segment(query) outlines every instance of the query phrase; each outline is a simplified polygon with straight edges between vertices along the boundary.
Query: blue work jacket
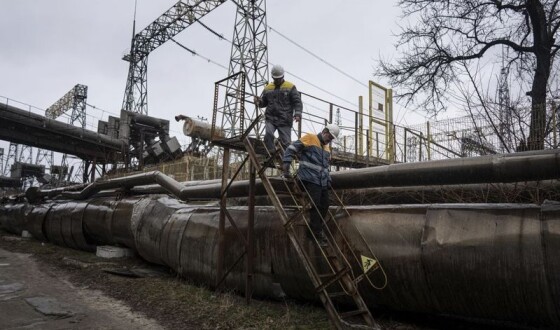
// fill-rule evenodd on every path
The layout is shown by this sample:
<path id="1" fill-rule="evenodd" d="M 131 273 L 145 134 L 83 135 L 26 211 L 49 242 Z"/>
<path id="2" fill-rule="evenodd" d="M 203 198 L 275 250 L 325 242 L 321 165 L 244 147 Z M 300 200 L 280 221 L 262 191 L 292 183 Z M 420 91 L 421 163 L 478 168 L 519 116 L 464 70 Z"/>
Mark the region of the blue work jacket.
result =
<path id="1" fill-rule="evenodd" d="M 329 165 L 330 167 L 331 149 L 329 145 L 324 145 L 320 134 L 307 134 L 298 140 L 293 142 L 285 151 L 283 158 L 283 163 L 291 163 L 294 158 L 299 159 L 299 168 L 297 174 L 301 180 L 313 183 L 321 186 L 322 188 L 327 189 L 330 185 L 331 179 Z"/>

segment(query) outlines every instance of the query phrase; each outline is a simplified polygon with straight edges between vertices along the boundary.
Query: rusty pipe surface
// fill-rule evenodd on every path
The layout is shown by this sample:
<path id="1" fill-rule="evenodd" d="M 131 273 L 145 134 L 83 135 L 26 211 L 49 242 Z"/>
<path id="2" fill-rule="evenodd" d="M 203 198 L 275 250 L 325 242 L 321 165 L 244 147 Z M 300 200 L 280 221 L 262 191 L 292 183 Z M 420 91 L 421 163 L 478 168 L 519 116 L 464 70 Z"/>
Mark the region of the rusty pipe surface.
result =
<path id="1" fill-rule="evenodd" d="M 388 286 L 379 291 L 361 283 L 362 295 L 371 309 L 381 305 L 397 310 L 516 322 L 538 326 L 560 326 L 560 203 L 546 203 L 542 205 L 524 204 L 453 204 L 366 206 L 349 207 L 350 216 L 338 220 L 352 248 L 360 254 L 368 254 L 368 249 L 374 252 L 387 274 Z M 119 201 L 109 198 L 98 198 L 85 201 L 59 202 L 36 206 L 17 204 L 0 205 L 0 225 L 16 230 L 20 228 L 43 228 L 46 238 L 58 244 L 76 248 L 82 238 L 89 245 L 120 244 L 133 248 L 146 260 L 171 267 L 180 274 L 196 282 L 213 286 L 216 273 L 219 207 L 190 205 L 164 195 L 129 198 Z M 255 262 L 254 291 L 256 296 L 277 297 L 283 294 L 300 299 L 317 300 L 312 284 L 294 250 L 273 207 L 257 207 L 255 218 Z M 231 267 L 244 253 L 244 244 L 239 240 L 233 227 L 227 223 L 225 234 L 227 245 L 224 266 Z M 234 267 L 224 283 L 227 288 L 243 291 L 245 284 L 243 262 Z M 243 233 L 247 230 L 247 207 L 230 207 L 230 214 Z M 374 282 L 381 281 L 381 272 L 371 275 Z M 303 240 L 305 235 L 302 226 L 296 234 Z M 315 246 L 309 243 L 303 247 L 313 253 Z M 296 211 L 287 208 L 289 216 Z"/>

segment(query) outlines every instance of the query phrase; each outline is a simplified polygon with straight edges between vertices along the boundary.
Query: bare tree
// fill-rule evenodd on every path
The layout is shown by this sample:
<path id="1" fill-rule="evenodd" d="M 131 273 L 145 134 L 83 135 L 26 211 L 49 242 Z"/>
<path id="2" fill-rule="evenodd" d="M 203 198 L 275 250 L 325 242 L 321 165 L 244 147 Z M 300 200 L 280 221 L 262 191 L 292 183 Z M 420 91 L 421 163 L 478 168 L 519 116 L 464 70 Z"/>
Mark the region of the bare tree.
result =
<path id="1" fill-rule="evenodd" d="M 500 57 L 500 48 L 504 46 L 511 48 L 509 64 L 514 68 L 518 78 L 530 82 L 531 111 L 529 135 L 527 139 L 527 148 L 532 150 L 544 148 L 547 114 L 546 110 L 547 88 L 552 67 L 560 45 L 556 40 L 560 23 L 558 0 L 512 0 L 508 1 L 488 0 L 400 0 L 399 5 L 403 10 L 404 16 L 418 19 L 414 25 L 402 28 L 397 45 L 402 55 L 395 62 L 381 61 L 378 74 L 389 78 L 391 84 L 397 88 L 399 92 L 397 96 L 428 112 L 436 113 L 445 109 L 449 97 L 445 92 L 461 81 L 465 64 L 492 57 Z"/>

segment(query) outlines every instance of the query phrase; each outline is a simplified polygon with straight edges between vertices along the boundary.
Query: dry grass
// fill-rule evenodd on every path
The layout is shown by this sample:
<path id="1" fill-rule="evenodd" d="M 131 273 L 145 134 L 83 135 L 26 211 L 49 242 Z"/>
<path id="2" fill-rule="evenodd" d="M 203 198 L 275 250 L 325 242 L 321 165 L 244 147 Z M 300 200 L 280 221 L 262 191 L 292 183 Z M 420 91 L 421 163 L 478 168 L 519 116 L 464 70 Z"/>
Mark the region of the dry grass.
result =
<path id="1" fill-rule="evenodd" d="M 288 300 L 277 302 L 253 299 L 248 306 L 244 297 L 230 292 L 218 293 L 203 287 L 192 284 L 168 271 L 163 276 L 135 278 L 113 275 L 103 271 L 108 268 L 117 268 L 154 267 L 137 258 L 132 258 L 115 260 L 98 258 L 95 254 L 57 246 L 32 240 L 23 240 L 0 229 L 0 248 L 16 252 L 32 254 L 42 267 L 65 277 L 75 286 L 101 291 L 106 295 L 124 302 L 134 311 L 139 312 L 155 320 L 167 329 L 333 329 L 325 311 L 321 306 L 303 304 Z M 383 329 L 408 330 L 445 330 L 449 329 L 468 330 L 475 329 L 479 330 L 532 329 L 528 327 L 517 327 L 512 325 L 486 324 L 431 315 L 393 312 L 379 309 L 374 311 L 374 316 Z"/>
<path id="2" fill-rule="evenodd" d="M 156 320 L 167 329 L 184 329 L 188 328 L 205 329 L 329 329 L 331 326 L 325 311 L 321 306 L 306 305 L 290 301 L 273 302 L 253 299 L 248 306 L 244 297 L 228 292 L 217 293 L 206 288 L 189 283 L 186 279 L 178 278 L 169 271 L 168 276 L 135 278 L 109 274 L 102 269 L 111 268 L 154 267 L 137 258 L 110 260 L 100 258 L 91 253 L 60 247 L 47 243 L 43 243 L 33 240 L 23 240 L 0 230 L 0 248 L 16 252 L 29 253 L 44 267 L 49 267 L 64 273 L 75 286 L 102 291 L 107 295 L 125 302 L 134 310 Z"/>

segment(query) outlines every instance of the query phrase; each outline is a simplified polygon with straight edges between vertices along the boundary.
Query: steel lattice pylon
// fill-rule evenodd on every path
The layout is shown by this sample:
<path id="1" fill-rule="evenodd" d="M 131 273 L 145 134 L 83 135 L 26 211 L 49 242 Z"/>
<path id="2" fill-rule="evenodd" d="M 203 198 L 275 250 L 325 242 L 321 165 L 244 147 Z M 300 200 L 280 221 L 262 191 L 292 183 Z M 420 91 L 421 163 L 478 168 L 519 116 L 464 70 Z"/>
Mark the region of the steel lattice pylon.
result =
<path id="1" fill-rule="evenodd" d="M 258 95 L 260 89 L 268 83 L 268 66 L 266 6 L 265 0 L 242 0 L 236 3 L 237 9 L 229 68 L 229 76 L 239 72 L 244 72 L 249 89 L 248 95 Z M 227 81 L 224 111 L 221 126 L 228 136 L 235 136 L 243 133 L 244 128 L 258 116 L 258 109 L 254 107 L 255 112 L 245 114 L 243 108 L 239 109 L 238 95 L 246 91 L 241 89 L 241 83 L 236 79 L 231 79 Z M 256 131 L 261 133 L 261 127 L 257 124 Z"/>
<path id="2" fill-rule="evenodd" d="M 57 118 L 71 109 L 72 111 L 70 117 L 69 123 L 73 124 L 77 122 L 81 128 L 85 128 L 86 124 L 86 105 L 88 86 L 77 84 L 68 92 L 45 111 L 45 116 L 51 119 L 55 119 Z"/>
<path id="3" fill-rule="evenodd" d="M 499 113 L 499 134 L 503 137 L 503 142 L 510 145 L 501 144 L 501 152 L 511 152 L 514 148 L 514 142 L 511 129 L 513 125 L 512 112 L 510 99 L 509 80 L 509 68 L 506 64 L 508 55 L 508 47 L 502 47 L 502 65 L 498 82 L 498 91 Z"/>
<path id="4" fill-rule="evenodd" d="M 45 111 L 45 117 L 52 119 L 55 119 L 72 109 L 68 123 L 73 125 L 77 123 L 80 127 L 85 128 L 86 126 L 86 111 L 88 87 L 77 83 L 74 87 Z M 41 149 L 39 149 L 36 156 L 35 164 L 39 164 L 45 160 L 51 171 L 54 164 L 54 156 L 53 151 Z M 61 163 L 61 168 L 68 167 L 67 159 L 67 155 L 64 153 Z M 85 167 L 83 161 L 80 166 L 80 170 L 76 174 L 76 178 L 80 176 L 84 177 L 83 172 Z M 65 178 L 61 177 L 58 179 L 61 181 Z"/>
<path id="5" fill-rule="evenodd" d="M 123 100 L 122 109 L 137 113 L 148 114 L 147 73 L 147 61 L 149 53 L 164 43 L 226 1 L 224 0 L 192 0 L 178 2 L 153 22 L 141 31 L 133 36 L 130 53 L 123 58 L 130 63 L 126 86 Z M 229 68 L 229 75 L 241 72 L 245 73 L 251 95 L 258 95 L 259 91 L 268 81 L 268 67 L 265 0 L 243 0 L 238 2 L 233 1 L 237 7 L 236 19 Z M 255 107 L 255 113 L 244 114 L 239 108 L 238 95 L 246 91 L 241 91 L 239 81 L 232 80 L 228 82 L 225 104 L 226 110 L 222 119 L 222 126 L 227 133 L 233 135 L 243 130 L 247 123 L 256 117 L 258 111 Z"/>
<path id="6" fill-rule="evenodd" d="M 10 143 L 8 152 L 7 156 L 5 160 L 3 176 L 8 176 L 10 171 L 10 167 L 9 165 L 11 159 L 13 164 L 14 163 L 18 160 L 19 154 L 18 156 L 19 150 L 19 144 L 15 143 L 11 142 L 13 143 Z"/>
<path id="7" fill-rule="evenodd" d="M 179 1 L 153 22 L 136 35 L 133 27 L 133 37 L 130 52 L 123 59 L 130 63 L 125 92 L 123 100 L 122 109 L 128 111 L 148 115 L 147 88 L 147 62 L 149 53 L 194 23 L 214 9 L 225 2 L 225 0 L 189 0 L 187 1 Z"/>

